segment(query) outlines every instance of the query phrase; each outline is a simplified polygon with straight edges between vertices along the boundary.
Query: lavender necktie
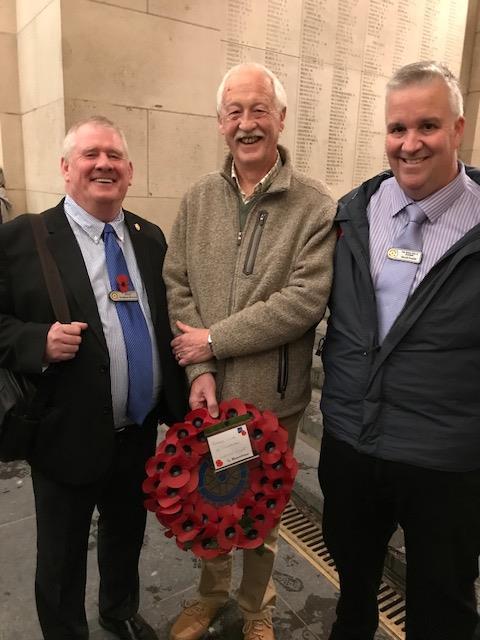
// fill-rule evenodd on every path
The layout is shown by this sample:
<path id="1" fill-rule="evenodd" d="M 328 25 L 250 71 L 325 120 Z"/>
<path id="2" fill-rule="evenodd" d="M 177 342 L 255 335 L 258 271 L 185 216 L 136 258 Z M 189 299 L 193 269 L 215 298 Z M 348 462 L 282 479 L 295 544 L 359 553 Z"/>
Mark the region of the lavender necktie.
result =
<path id="1" fill-rule="evenodd" d="M 404 260 L 398 259 L 398 254 L 403 252 L 395 252 L 394 249 L 405 249 L 415 252 L 410 256 L 414 260 L 422 249 L 422 225 L 426 219 L 426 215 L 416 203 L 411 203 L 405 207 L 408 217 L 408 222 L 393 241 L 392 248 L 388 252 L 395 258 L 386 257 L 384 264 L 378 276 L 375 288 L 377 305 L 379 336 L 379 342 L 381 343 L 405 304 L 411 289 L 419 263 L 405 259 L 408 255 L 403 255 Z"/>

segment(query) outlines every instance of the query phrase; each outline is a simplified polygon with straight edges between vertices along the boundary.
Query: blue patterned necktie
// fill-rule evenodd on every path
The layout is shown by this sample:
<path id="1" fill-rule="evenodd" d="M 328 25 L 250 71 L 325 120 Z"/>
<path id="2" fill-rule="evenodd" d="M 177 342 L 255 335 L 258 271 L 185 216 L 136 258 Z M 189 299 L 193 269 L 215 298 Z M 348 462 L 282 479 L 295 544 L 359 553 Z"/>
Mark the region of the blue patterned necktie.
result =
<path id="1" fill-rule="evenodd" d="M 128 363 L 128 375 L 129 385 L 128 390 L 127 413 L 128 417 L 138 424 L 142 424 L 146 416 L 152 407 L 153 382 L 152 343 L 144 315 L 138 301 L 119 301 L 114 302 L 123 333 Z M 117 241 L 115 231 L 110 224 L 105 224 L 103 235 L 107 268 L 112 291 L 134 290 L 132 284 L 123 252 Z"/>
<path id="2" fill-rule="evenodd" d="M 382 343 L 386 335 L 405 304 L 410 292 L 418 267 L 418 263 L 387 258 L 378 276 L 375 288 L 376 294 L 379 332 L 379 342 Z M 408 222 L 393 241 L 392 248 L 405 249 L 420 252 L 423 246 L 422 235 L 422 225 L 426 219 L 426 215 L 416 203 L 411 203 L 405 207 L 408 217 Z"/>

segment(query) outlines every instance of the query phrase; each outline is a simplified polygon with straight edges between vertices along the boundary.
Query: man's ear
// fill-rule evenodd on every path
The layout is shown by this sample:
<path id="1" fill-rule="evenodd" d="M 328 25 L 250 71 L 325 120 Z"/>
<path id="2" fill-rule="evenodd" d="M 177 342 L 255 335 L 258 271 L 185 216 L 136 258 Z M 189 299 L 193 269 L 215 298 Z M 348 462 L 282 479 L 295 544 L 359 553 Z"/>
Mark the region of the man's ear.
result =
<path id="1" fill-rule="evenodd" d="M 63 156 L 61 159 L 61 172 L 64 178 L 65 182 L 69 182 L 69 165 L 68 160 L 66 160 Z"/>
<path id="2" fill-rule="evenodd" d="M 222 119 L 220 115 L 217 115 L 217 122 L 219 130 L 222 135 L 224 135 L 225 131 Z"/>
<path id="3" fill-rule="evenodd" d="M 464 131 L 465 123 L 465 119 L 463 116 L 459 116 L 456 120 L 454 126 L 456 137 L 456 142 L 457 148 L 459 147 L 462 140 Z"/>

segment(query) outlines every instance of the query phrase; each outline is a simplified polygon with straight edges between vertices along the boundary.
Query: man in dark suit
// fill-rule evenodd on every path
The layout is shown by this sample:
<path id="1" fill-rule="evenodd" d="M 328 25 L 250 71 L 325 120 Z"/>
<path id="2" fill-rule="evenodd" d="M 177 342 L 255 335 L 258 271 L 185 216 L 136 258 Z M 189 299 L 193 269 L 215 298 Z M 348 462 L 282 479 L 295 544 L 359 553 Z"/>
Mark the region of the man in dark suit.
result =
<path id="1" fill-rule="evenodd" d="M 83 640 L 89 637 L 84 605 L 88 540 L 93 509 L 98 508 L 98 562 L 100 574 L 99 608 L 101 625 L 122 639 L 149 640 L 158 636 L 138 613 L 139 597 L 138 561 L 144 535 L 145 512 L 141 487 L 146 459 L 154 452 L 158 420 L 181 420 L 185 412 L 183 375 L 172 356 L 164 285 L 161 277 L 166 241 L 159 227 L 121 208 L 133 173 L 123 132 L 105 117 L 94 117 L 74 125 L 66 135 L 61 165 L 67 196 L 56 207 L 42 213 L 48 232 L 47 244 L 59 269 L 73 322 L 65 325 L 55 321 L 27 216 L 21 216 L 0 228 L 0 365 L 29 375 L 37 385 L 41 420 L 29 459 L 36 504 L 38 546 L 35 591 L 39 618 L 45 640 Z M 112 259 L 121 265 L 119 274 L 113 273 Z M 130 320 L 121 317 L 127 307 Z"/>

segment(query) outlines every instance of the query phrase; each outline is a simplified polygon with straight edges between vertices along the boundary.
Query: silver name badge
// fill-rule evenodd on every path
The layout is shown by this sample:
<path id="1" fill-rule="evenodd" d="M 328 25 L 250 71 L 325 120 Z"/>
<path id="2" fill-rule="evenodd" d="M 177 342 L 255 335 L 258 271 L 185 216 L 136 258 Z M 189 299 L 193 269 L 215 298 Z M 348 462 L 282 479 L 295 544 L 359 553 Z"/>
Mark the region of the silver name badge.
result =
<path id="1" fill-rule="evenodd" d="M 422 251 L 405 249 L 401 248 L 395 248 L 393 247 L 388 249 L 387 253 L 387 257 L 392 260 L 394 260 L 418 264 L 422 261 Z"/>
<path id="2" fill-rule="evenodd" d="M 134 290 L 130 290 L 125 292 L 117 291 L 111 291 L 109 294 L 109 298 L 114 302 L 125 302 L 138 301 L 138 293 Z"/>

